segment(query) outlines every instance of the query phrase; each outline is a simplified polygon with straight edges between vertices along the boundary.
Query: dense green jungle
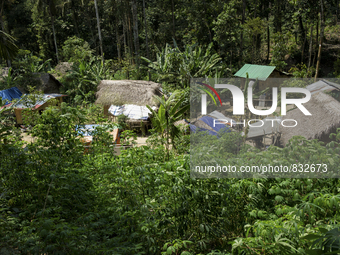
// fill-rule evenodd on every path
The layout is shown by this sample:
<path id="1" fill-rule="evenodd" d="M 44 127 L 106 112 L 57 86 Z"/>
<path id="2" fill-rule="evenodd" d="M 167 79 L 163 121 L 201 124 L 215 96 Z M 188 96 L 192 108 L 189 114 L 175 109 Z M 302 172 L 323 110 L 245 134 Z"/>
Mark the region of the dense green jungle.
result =
<path id="1" fill-rule="evenodd" d="M 189 116 L 190 78 L 230 78 L 245 64 L 275 66 L 280 72 L 289 73 L 291 78 L 340 78 L 340 17 L 338 0 L 251 0 L 165 0 L 104 0 L 0 0 L 0 63 L 1 67 L 0 90 L 18 87 L 36 94 L 37 73 L 50 73 L 62 83 L 60 93 L 67 95 L 61 105 L 52 104 L 40 114 L 29 109 L 24 110 L 24 124 L 35 141 L 31 143 L 23 140 L 22 127 L 16 124 L 13 109 L 2 108 L 6 102 L 0 100 L 0 254 L 119 254 L 123 255 L 136 254 L 188 255 L 193 254 L 219 255 L 236 254 L 302 254 L 315 255 L 340 253 L 340 181 L 336 178 L 285 178 L 193 178 L 190 173 L 190 136 L 198 136 L 176 126 L 175 122 Z M 102 107 L 95 104 L 97 87 L 101 80 L 140 80 L 153 81 L 161 84 L 164 97 L 159 97 L 159 111 L 152 116 L 153 129 L 149 131 L 147 145 L 130 147 L 116 156 L 110 133 L 106 129 L 123 128 L 124 122 L 110 122 L 104 117 Z M 220 139 L 211 139 L 204 136 L 197 138 L 201 143 L 193 157 L 203 158 L 210 153 L 212 146 L 219 146 L 226 151 L 217 157 L 229 157 L 238 167 L 247 162 L 300 162 L 305 163 L 317 161 L 327 164 L 335 171 L 339 170 L 340 160 L 340 129 L 334 132 L 329 143 L 294 136 L 285 147 L 255 148 L 246 143 L 240 133 L 221 134 Z M 96 138 L 86 154 L 74 126 L 89 123 L 108 124 L 96 130 Z M 122 140 L 134 144 L 137 134 L 130 130 L 122 132 Z"/>

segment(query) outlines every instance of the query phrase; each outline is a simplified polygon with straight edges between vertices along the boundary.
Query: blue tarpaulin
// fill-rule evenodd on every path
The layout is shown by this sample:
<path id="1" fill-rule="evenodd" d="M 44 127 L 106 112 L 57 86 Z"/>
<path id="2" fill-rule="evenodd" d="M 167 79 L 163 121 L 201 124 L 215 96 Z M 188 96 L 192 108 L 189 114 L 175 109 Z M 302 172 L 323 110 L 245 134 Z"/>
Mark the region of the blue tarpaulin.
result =
<path id="1" fill-rule="evenodd" d="M 225 129 L 225 132 L 231 132 L 230 128 L 225 125 L 222 123 L 218 121 L 211 117 L 207 116 L 203 116 L 203 117 L 199 119 L 201 120 L 208 125 L 217 132 L 218 132 L 222 129 Z M 215 121 L 215 127 L 214 124 L 214 119 Z"/>
<path id="2" fill-rule="evenodd" d="M 22 95 L 21 91 L 16 87 L 12 87 L 12 88 L 0 91 L 0 96 L 4 102 L 4 100 L 8 100 L 9 101 L 4 104 L 6 105 L 10 104 L 10 102 L 14 99 L 20 99 Z"/>
<path id="3" fill-rule="evenodd" d="M 217 133 L 207 129 L 201 128 L 198 127 L 192 124 L 188 124 L 190 125 L 190 130 L 194 133 L 196 133 L 198 131 L 204 132 L 207 131 L 209 135 L 213 135 L 217 136 L 219 134 Z"/>
<path id="4" fill-rule="evenodd" d="M 96 128 L 103 128 L 108 131 L 108 130 L 112 130 L 105 125 L 95 124 L 87 124 L 85 125 L 77 125 L 75 126 L 75 130 L 79 135 L 88 136 L 93 136 L 97 134 L 98 133 L 98 129 Z M 117 127 L 116 127 L 112 129 L 117 129 Z"/>
<path id="5" fill-rule="evenodd" d="M 96 127 L 101 126 L 98 124 L 94 124 L 90 125 L 82 125 L 76 126 L 76 130 L 79 135 L 87 136 L 91 136 L 95 135 L 96 131 Z"/>

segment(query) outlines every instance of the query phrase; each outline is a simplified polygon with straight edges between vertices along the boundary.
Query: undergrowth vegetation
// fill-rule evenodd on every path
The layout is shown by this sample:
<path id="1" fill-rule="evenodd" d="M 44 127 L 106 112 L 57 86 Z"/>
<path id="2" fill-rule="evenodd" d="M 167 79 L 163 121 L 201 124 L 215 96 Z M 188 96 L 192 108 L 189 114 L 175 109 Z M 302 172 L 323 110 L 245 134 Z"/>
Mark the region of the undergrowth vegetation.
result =
<path id="1" fill-rule="evenodd" d="M 117 1 L 35 1 L 19 0 L 1 2 L 0 56 L 0 90 L 16 87 L 31 94 L 28 98 L 37 101 L 37 94 L 42 95 L 45 86 L 39 78 L 43 74 L 53 74 L 59 82 L 55 91 L 67 95 L 59 106 L 51 100 L 48 107 L 39 113 L 30 109 L 23 110 L 23 122 L 35 142 L 23 142 L 22 131 L 15 122 L 12 107 L 2 108 L 5 102 L 0 99 L 0 254 L 50 255 L 55 254 L 188 255 L 192 254 L 219 255 L 273 255 L 290 254 L 315 255 L 340 254 L 340 187 L 338 172 L 340 161 L 340 128 L 331 136 L 332 141 L 326 145 L 318 141 L 295 137 L 283 148 L 273 147 L 259 150 L 247 145 L 246 140 L 249 129 L 245 128 L 243 137 L 238 132 L 220 133 L 215 137 L 200 133 L 190 134 L 189 127 L 179 127 L 175 124 L 189 117 L 189 104 L 198 106 L 201 102 L 201 92 L 190 95 L 190 79 L 203 77 L 213 85 L 220 77 L 231 78 L 245 63 L 274 66 L 280 74 L 292 76 L 284 86 L 304 88 L 318 77 L 340 78 L 339 31 L 339 1 L 248 1 L 244 0 L 216 1 Z M 152 110 L 152 129 L 146 146 L 134 147 L 136 134 L 127 128 L 127 115 L 117 118 L 118 123 L 112 123 L 102 117 L 102 107 L 94 105 L 98 84 L 103 80 L 146 80 L 161 83 L 162 96 L 155 98 L 159 106 L 158 111 Z M 293 178 L 256 178 L 252 175 L 239 175 L 240 179 L 213 175 L 204 178 L 192 172 L 192 162 L 237 166 L 267 164 L 277 165 L 321 163 L 326 165 L 334 178 L 325 178 L 322 172 L 311 172 L 310 179 L 297 173 Z M 77 129 L 85 124 L 100 124 L 95 131 L 90 148 L 85 146 Z M 110 131 L 117 127 L 124 131 L 119 135 L 122 146 L 119 156 Z M 220 94 L 226 103 L 233 95 L 225 88 Z M 268 88 L 255 93 L 256 97 L 269 92 Z M 329 93 L 339 100 L 339 92 Z M 247 108 L 245 118 L 250 119 L 250 112 Z M 244 93 L 249 81 L 247 77 Z"/>
<path id="2" fill-rule="evenodd" d="M 64 103 L 60 108 L 52 107 L 44 111 L 31 131 L 36 138 L 36 143 L 26 144 L 13 131 L 8 131 L 4 116 L 1 123 L 0 175 L 0 249 L 2 254 L 187 254 L 323 254 L 339 250 L 339 210 L 340 200 L 338 179 L 241 179 L 223 178 L 197 179 L 190 176 L 190 156 L 182 152 L 189 150 L 189 143 L 184 141 L 188 135 L 183 134 L 176 141 L 179 146 L 169 152 L 163 145 L 165 141 L 152 140 L 152 147 L 144 146 L 123 150 L 119 156 L 114 153 L 112 139 L 108 132 L 99 132 L 89 153 L 85 153 L 74 127 L 86 122 L 86 111 L 68 106 Z M 253 157 L 262 156 L 263 152 L 251 152 L 247 148 L 240 148 L 235 158 L 246 158 L 252 153 Z M 327 158 L 329 152 L 320 150 L 318 142 L 307 144 L 310 150 L 316 149 Z M 292 151 L 298 149 L 302 140 L 297 138 L 292 144 Z M 335 140 L 331 147 L 337 153 L 338 145 Z M 300 159 L 308 158 L 310 153 L 300 154 Z M 268 156 L 276 154 L 269 149 Z"/>

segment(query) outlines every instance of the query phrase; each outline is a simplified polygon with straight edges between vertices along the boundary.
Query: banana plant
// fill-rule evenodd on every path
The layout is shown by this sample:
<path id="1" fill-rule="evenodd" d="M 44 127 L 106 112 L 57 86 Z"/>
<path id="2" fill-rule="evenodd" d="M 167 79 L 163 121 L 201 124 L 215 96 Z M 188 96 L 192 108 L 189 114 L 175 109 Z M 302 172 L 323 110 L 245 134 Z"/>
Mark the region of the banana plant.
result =
<path id="1" fill-rule="evenodd" d="M 97 82 L 101 81 L 102 80 L 112 80 L 113 78 L 112 67 L 111 69 L 112 60 L 107 60 L 104 62 L 99 59 L 94 59 L 92 58 L 90 63 L 89 66 L 91 75 L 97 80 Z"/>
<path id="2" fill-rule="evenodd" d="M 178 69 L 180 58 L 180 52 L 178 48 L 177 47 L 173 48 L 168 44 L 166 44 L 165 48 L 161 50 L 160 51 L 157 47 L 158 52 L 156 54 L 156 61 L 152 62 L 149 58 L 141 57 L 141 59 L 147 62 L 147 67 L 151 69 L 149 70 L 157 75 L 157 81 L 159 82 L 163 81 L 170 82 L 174 82 L 176 78 L 176 71 L 174 70 Z"/>
<path id="3" fill-rule="evenodd" d="M 111 61 L 109 60 L 104 63 L 99 59 L 93 58 L 89 61 L 82 60 L 78 63 L 73 65 L 72 70 L 66 77 L 69 82 L 68 89 L 67 93 L 71 96 L 91 101 L 95 101 L 94 92 L 96 89 L 97 85 L 101 80 L 108 79 L 112 79 L 113 77 L 110 67 Z"/>
<path id="4" fill-rule="evenodd" d="M 178 48 L 176 42 L 174 42 L 175 47 L 172 48 L 168 43 L 165 48 L 156 54 L 156 61 L 154 62 L 144 57 L 141 58 L 147 62 L 147 67 L 151 69 L 151 71 L 157 75 L 157 81 L 159 82 L 164 81 L 170 83 L 181 84 L 180 87 L 185 88 L 189 86 L 190 77 L 191 78 L 203 77 L 211 75 L 219 69 L 219 63 L 221 59 L 218 54 L 212 52 L 212 43 L 205 49 L 200 46 L 194 45 L 190 46 L 186 46 L 183 52 Z"/>
<path id="5" fill-rule="evenodd" d="M 214 68 L 218 68 L 218 63 L 222 60 L 217 53 L 212 53 L 211 49 L 213 45 L 212 42 L 204 52 L 202 47 L 194 45 L 192 46 L 186 46 L 185 50 L 182 54 L 182 61 L 180 67 L 180 72 L 182 80 L 185 84 L 189 84 L 190 78 L 203 77 L 207 76 Z"/>
<path id="6" fill-rule="evenodd" d="M 169 159 L 169 150 L 170 140 L 174 149 L 175 147 L 174 142 L 175 138 L 180 135 L 180 130 L 174 123 L 182 118 L 184 113 L 189 109 L 190 105 L 188 104 L 182 105 L 185 94 L 177 98 L 180 92 L 176 90 L 167 100 L 163 97 L 153 96 L 160 104 L 157 114 L 155 110 L 154 110 L 147 104 L 147 108 L 151 111 L 152 115 L 151 121 L 155 130 L 161 135 L 162 139 L 166 138 L 166 146 L 168 161 Z"/>

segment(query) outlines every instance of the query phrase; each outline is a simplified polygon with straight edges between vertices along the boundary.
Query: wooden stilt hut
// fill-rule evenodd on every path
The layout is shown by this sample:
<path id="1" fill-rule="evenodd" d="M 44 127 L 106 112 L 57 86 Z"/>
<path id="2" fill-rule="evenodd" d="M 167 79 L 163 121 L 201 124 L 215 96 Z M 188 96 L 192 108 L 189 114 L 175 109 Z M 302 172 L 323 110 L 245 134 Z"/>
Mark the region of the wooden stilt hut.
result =
<path id="1" fill-rule="evenodd" d="M 120 106 L 129 104 L 133 105 L 142 106 L 150 105 L 148 106 L 158 106 L 158 102 L 154 98 L 155 95 L 162 96 L 161 85 L 157 83 L 149 81 L 137 80 L 102 80 L 98 86 L 98 90 L 96 94 L 97 97 L 96 104 L 101 104 L 104 108 L 104 114 L 107 116 L 111 116 L 115 117 L 114 114 L 109 113 L 110 106 Z M 146 119 L 130 118 L 127 122 L 130 129 L 137 128 L 141 128 L 151 126 L 151 122 Z"/>

